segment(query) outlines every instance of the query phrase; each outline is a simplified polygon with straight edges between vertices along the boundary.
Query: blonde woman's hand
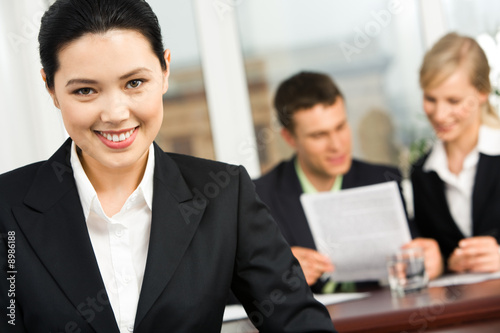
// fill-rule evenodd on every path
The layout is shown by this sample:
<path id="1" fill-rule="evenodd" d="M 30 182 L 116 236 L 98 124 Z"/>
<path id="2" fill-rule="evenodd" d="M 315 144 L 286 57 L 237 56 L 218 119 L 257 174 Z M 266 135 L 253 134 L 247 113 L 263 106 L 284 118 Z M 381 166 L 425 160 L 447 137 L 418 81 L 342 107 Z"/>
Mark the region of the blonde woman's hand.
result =
<path id="1" fill-rule="evenodd" d="M 450 270 L 457 272 L 495 272 L 500 270 L 500 257 L 499 246 L 495 238 L 488 236 L 480 236 L 463 239 L 459 242 L 459 247 L 456 248 L 448 259 L 448 266 Z"/>

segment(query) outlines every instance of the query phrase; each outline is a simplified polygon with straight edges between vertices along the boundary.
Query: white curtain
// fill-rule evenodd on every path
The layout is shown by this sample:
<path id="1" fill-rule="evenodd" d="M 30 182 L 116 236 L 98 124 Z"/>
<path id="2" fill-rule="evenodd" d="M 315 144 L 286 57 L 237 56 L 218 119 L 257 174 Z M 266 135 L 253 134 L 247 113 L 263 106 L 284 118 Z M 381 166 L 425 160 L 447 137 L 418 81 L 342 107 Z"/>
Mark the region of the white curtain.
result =
<path id="1" fill-rule="evenodd" d="M 46 91 L 40 73 L 41 66 L 38 54 L 38 44 L 37 39 L 41 17 L 48 6 L 47 0 L 0 0 L 0 117 L 1 121 L 0 140 L 0 173 L 5 172 L 32 162 L 47 159 L 62 143 L 67 136 L 65 132 L 59 110 L 54 107 L 49 95 Z"/>

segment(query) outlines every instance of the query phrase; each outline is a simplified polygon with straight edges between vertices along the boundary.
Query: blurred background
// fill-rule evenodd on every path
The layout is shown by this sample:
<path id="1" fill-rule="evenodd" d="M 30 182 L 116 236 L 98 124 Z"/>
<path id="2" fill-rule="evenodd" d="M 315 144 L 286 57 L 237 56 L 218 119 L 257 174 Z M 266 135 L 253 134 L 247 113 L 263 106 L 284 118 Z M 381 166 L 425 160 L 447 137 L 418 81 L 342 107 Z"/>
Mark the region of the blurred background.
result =
<path id="1" fill-rule="evenodd" d="M 280 128 L 275 119 L 272 101 L 277 85 L 283 80 L 299 71 L 308 70 L 325 72 L 332 76 L 344 94 L 353 136 L 354 156 L 369 161 L 399 166 L 403 171 L 407 170 L 410 157 L 425 147 L 426 140 L 432 139 L 432 132 L 422 110 L 421 93 L 418 83 L 418 71 L 424 53 L 436 40 L 451 30 L 476 38 L 487 52 L 492 68 L 491 77 L 496 93 L 500 84 L 500 2 L 493 0 L 350 0 L 148 0 L 160 20 L 165 46 L 172 51 L 170 87 L 164 98 L 164 122 L 156 141 L 164 150 L 244 165 L 255 178 L 292 153 L 279 136 Z M 40 19 L 52 0 L 0 0 L 0 113 L 3 124 L 0 134 L 0 173 L 49 157 L 67 137 L 58 111 L 53 105 L 40 77 L 37 37 Z M 497 95 L 494 91 L 490 99 L 498 106 Z"/>

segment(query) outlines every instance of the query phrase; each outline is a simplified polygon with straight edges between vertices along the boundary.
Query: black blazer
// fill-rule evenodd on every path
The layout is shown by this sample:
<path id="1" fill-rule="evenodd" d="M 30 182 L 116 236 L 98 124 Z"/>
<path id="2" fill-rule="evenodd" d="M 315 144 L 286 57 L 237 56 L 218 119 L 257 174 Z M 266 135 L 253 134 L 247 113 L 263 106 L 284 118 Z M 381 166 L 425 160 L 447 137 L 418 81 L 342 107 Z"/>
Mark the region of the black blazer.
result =
<path id="1" fill-rule="evenodd" d="M 335 332 L 326 308 L 313 299 L 301 270 L 265 206 L 256 198 L 252 182 L 243 168 L 181 155 L 163 153 L 155 144 L 155 168 L 151 234 L 144 277 L 135 320 L 135 333 L 167 332 L 220 332 L 222 316 L 228 293 L 232 289 L 260 330 L 270 332 Z M 71 143 L 70 139 L 47 161 L 27 166 L 0 176 L 0 281 L 0 332 L 47 332 L 119 333 L 98 267 L 89 236 L 69 160 Z M 15 232 L 15 277 L 14 294 L 9 295 L 11 270 L 7 265 L 8 233 Z M 15 327 L 8 324 L 9 303 L 15 301 Z"/>
<path id="2" fill-rule="evenodd" d="M 457 246 L 459 241 L 465 237 L 460 230 L 451 216 L 445 195 L 445 184 L 434 171 L 428 172 L 423 172 L 423 166 L 429 155 L 427 154 L 413 166 L 411 177 L 412 181 L 414 202 L 415 222 L 421 236 L 435 239 L 438 243 L 446 263 L 447 259 Z M 500 244 L 500 156 L 491 156 L 480 154 L 474 183 L 472 199 L 472 214 L 473 236 L 489 235 L 495 237 Z"/>

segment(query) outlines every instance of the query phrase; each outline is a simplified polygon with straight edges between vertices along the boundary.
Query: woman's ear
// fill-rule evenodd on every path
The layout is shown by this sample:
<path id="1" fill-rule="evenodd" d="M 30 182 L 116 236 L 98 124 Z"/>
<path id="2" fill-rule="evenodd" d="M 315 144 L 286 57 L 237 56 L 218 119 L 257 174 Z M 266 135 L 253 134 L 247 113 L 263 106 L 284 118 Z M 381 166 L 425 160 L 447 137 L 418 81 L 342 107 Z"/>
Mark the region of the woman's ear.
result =
<path id="1" fill-rule="evenodd" d="M 164 59 L 166 64 L 166 69 L 163 73 L 163 84 L 162 89 L 164 95 L 168 89 L 168 80 L 170 72 L 170 55 L 171 57 L 170 50 L 168 49 L 166 49 L 163 54 Z"/>
<path id="2" fill-rule="evenodd" d="M 487 101 L 489 97 L 489 94 L 488 93 L 480 92 L 479 95 L 479 102 L 481 105 Z"/>
<path id="3" fill-rule="evenodd" d="M 56 108 L 60 109 L 59 104 L 55 95 L 55 94 L 54 90 L 48 87 L 47 83 L 47 79 L 46 74 L 43 68 L 40 71 L 40 73 L 45 84 L 45 86 L 51 97 Z"/>

